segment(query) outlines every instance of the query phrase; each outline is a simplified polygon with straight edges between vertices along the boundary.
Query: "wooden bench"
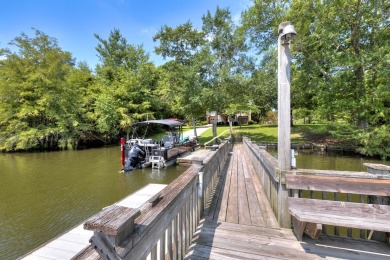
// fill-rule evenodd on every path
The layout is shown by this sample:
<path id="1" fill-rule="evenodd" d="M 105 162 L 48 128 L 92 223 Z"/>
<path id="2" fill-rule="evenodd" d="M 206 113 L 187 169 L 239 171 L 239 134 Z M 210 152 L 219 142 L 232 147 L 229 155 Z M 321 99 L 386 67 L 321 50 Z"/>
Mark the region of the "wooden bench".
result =
<path id="1" fill-rule="evenodd" d="M 314 239 L 317 239 L 322 232 L 322 224 L 370 230 L 369 240 L 374 230 L 390 233 L 390 206 L 386 205 L 361 203 L 351 202 L 325 200 L 309 198 L 298 198 L 298 194 L 295 191 L 295 197 L 288 197 L 288 204 L 289 212 L 292 216 L 294 233 L 300 241 L 304 232 Z M 286 185 L 287 189 L 300 190 L 318 191 L 379 196 L 390 196 L 390 179 L 384 179 L 373 177 L 362 177 L 358 178 L 354 177 L 321 176 L 315 175 L 286 175 Z M 388 204 L 388 199 L 384 201 Z"/>

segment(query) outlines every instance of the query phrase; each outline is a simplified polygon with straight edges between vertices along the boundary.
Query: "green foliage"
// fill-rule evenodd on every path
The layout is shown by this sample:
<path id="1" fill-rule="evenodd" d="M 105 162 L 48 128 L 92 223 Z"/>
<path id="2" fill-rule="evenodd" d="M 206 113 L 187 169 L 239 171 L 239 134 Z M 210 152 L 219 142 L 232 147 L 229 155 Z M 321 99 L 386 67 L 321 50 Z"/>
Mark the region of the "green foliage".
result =
<path id="1" fill-rule="evenodd" d="M 318 132 L 307 130 L 307 126 L 293 129 L 293 139 L 298 141 L 309 132 L 311 136 L 333 141 L 344 141 L 359 147 L 361 153 L 389 158 L 390 80 L 390 46 L 387 42 L 390 34 L 388 4 L 384 1 L 367 0 L 338 1 L 268 0 L 253 0 L 253 4 L 243 12 L 241 25 L 234 23 L 230 10 L 217 7 L 214 13 L 208 11 L 202 18 L 202 29 L 196 30 L 190 21 L 174 28 L 166 25 L 155 35 L 156 53 L 172 60 L 158 68 L 149 60 L 149 56 L 142 47 L 129 44 L 118 29 L 114 29 L 107 39 L 94 35 L 98 41 L 96 50 L 101 62 L 92 72 L 84 63 L 76 65 L 70 53 L 62 50 L 55 39 L 36 29 L 32 38 L 23 33 L 11 43 L 18 52 L 0 48 L 0 151 L 8 151 L 37 149 L 54 149 L 82 143 L 112 142 L 125 133 L 129 134 L 133 122 L 149 118 L 180 117 L 193 121 L 204 120 L 205 111 L 213 111 L 226 118 L 241 112 L 252 112 L 253 120 L 276 124 L 277 94 L 277 29 L 280 22 L 289 20 L 295 27 L 298 36 L 292 43 L 291 95 L 292 99 L 293 118 L 301 122 L 324 122 L 332 126 Z M 242 127 L 241 132 L 257 140 L 275 141 L 274 127 L 262 127 L 260 132 L 252 125 Z M 257 61 L 250 56 L 259 53 Z M 217 135 L 216 126 L 213 130 L 213 136 Z"/>
<path id="2" fill-rule="evenodd" d="M 39 147 L 54 149 L 58 147 L 58 142 L 62 137 L 70 135 L 71 129 L 76 119 L 79 107 L 72 105 L 80 100 L 75 87 L 67 83 L 67 76 L 73 65 L 73 60 L 70 53 L 62 51 L 55 40 L 42 32 L 35 29 L 35 37 L 31 38 L 24 32 L 11 43 L 20 51 L 15 53 L 3 49 L 6 59 L 0 61 L 0 96 L 2 101 L 0 108 L 0 150 L 12 151 L 17 150 L 26 150 Z"/>
<path id="3" fill-rule="evenodd" d="M 293 64 L 292 69 L 292 108 L 297 111 L 293 115 L 306 121 L 329 122 L 341 125 L 333 131 L 334 138 L 345 138 L 353 144 L 359 144 L 363 147 L 361 151 L 367 154 L 387 154 L 383 146 L 386 142 L 382 134 L 389 124 L 390 95 L 389 88 L 389 58 L 390 48 L 385 39 L 390 34 L 388 4 L 384 1 L 363 1 L 359 0 L 349 1 L 304 1 L 300 0 L 282 1 L 254 0 L 252 6 L 242 14 L 243 22 L 243 29 L 251 40 L 252 45 L 259 51 L 272 53 L 276 48 L 277 29 L 280 22 L 289 20 L 294 25 L 298 36 L 292 45 Z M 261 58 L 264 67 L 258 69 L 265 72 L 263 79 L 273 78 L 270 64 L 264 63 L 267 58 L 264 54 Z M 346 126 L 350 129 L 349 134 L 344 134 Z M 276 60 L 275 54 L 272 60 Z"/>
<path id="4" fill-rule="evenodd" d="M 100 85 L 101 93 L 96 99 L 95 106 L 96 127 L 99 133 L 103 135 L 106 141 L 114 140 L 122 129 L 129 134 L 133 123 L 148 117 L 152 118 L 153 114 L 151 110 L 153 99 L 153 92 L 156 89 L 158 76 L 157 71 L 153 64 L 149 61 L 149 57 L 145 52 L 141 46 L 135 46 L 127 43 L 126 39 L 120 34 L 119 30 L 115 29 L 106 40 L 97 35 L 95 35 L 99 42 L 97 49 L 102 64 L 97 66 L 97 84 Z"/>
<path id="5" fill-rule="evenodd" d="M 376 127 L 370 128 L 360 132 L 358 135 L 358 139 L 361 143 L 362 146 L 359 149 L 360 152 L 366 155 L 371 155 L 369 156 L 378 155 L 384 160 L 389 159 L 390 157 L 390 125 L 384 125 Z"/>

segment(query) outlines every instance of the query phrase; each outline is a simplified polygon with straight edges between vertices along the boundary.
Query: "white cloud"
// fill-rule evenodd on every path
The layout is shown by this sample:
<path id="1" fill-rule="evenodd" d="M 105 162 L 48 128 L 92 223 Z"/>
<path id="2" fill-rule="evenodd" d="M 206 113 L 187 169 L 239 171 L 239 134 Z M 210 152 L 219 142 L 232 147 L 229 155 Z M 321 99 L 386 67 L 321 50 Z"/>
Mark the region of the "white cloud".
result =
<path id="1" fill-rule="evenodd" d="M 148 27 L 146 28 L 142 28 L 140 31 L 141 34 L 149 35 L 153 35 L 157 33 L 158 30 L 154 27 Z"/>

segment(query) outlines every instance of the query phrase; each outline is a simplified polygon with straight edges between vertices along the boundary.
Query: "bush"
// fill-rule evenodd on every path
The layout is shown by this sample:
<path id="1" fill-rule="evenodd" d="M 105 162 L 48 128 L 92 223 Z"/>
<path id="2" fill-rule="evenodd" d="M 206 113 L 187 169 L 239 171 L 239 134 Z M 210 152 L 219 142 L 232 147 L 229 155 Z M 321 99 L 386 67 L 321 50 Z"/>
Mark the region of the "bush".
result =
<path id="1" fill-rule="evenodd" d="M 255 124 L 255 121 L 251 120 L 248 120 L 248 125 L 252 125 Z"/>

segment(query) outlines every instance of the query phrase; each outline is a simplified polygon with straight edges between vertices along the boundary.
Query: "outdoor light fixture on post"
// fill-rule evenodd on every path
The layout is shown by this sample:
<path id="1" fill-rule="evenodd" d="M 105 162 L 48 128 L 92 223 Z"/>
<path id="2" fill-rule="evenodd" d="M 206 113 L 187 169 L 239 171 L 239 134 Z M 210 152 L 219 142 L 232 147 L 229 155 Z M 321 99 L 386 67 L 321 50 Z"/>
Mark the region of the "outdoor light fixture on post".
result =
<path id="1" fill-rule="evenodd" d="M 291 147 L 290 134 L 291 133 L 290 126 L 291 123 L 290 106 L 290 42 L 296 35 L 293 25 L 290 25 L 290 22 L 282 22 L 279 26 L 278 53 L 278 162 L 280 170 L 291 170 L 291 158 L 290 151 Z"/>
<path id="2" fill-rule="evenodd" d="M 285 171 L 291 170 L 291 144 L 290 135 L 291 131 L 290 96 L 290 41 L 296 37 L 296 33 L 293 25 L 288 22 L 282 22 L 278 28 L 279 35 L 278 40 L 278 164 L 281 175 L 283 175 Z M 281 183 L 281 177 L 279 183 L 278 208 L 278 221 L 281 226 L 285 228 L 291 227 L 291 220 L 289 215 L 287 202 L 288 192 L 284 184 Z"/>

